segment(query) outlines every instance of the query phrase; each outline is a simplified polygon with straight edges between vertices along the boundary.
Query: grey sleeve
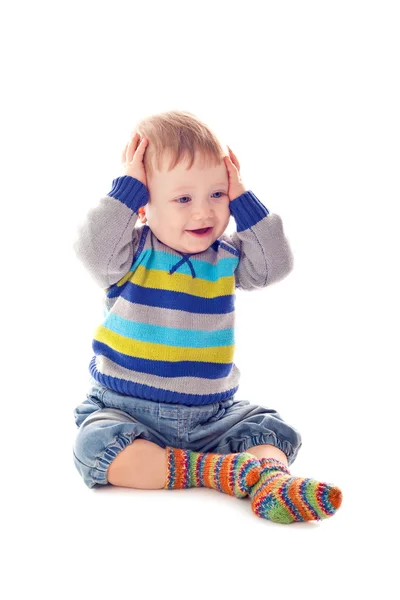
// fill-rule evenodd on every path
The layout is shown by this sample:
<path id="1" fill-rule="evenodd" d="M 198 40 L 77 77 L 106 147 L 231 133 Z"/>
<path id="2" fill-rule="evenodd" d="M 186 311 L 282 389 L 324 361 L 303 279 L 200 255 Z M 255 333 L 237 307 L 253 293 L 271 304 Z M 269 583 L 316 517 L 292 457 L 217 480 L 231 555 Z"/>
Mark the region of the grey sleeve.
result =
<path id="1" fill-rule="evenodd" d="M 73 248 L 77 257 L 83 264 L 93 278 L 102 288 L 106 289 L 121 279 L 130 269 L 134 256 L 139 244 L 141 228 L 134 228 L 138 218 L 138 209 L 148 202 L 148 190 L 141 182 L 131 176 L 123 176 L 114 180 L 111 191 L 101 199 L 98 205 L 89 211 L 83 223 L 78 226 Z"/>
<path id="2" fill-rule="evenodd" d="M 230 202 L 230 210 L 235 219 L 237 226 L 237 231 L 229 238 L 229 242 L 239 251 L 240 255 L 239 263 L 235 271 L 235 282 L 238 289 L 248 290 L 262 288 L 283 279 L 293 270 L 293 256 L 290 246 L 283 229 L 282 220 L 278 214 L 269 213 L 268 209 L 260 202 L 253 192 L 247 191 L 239 197 Z"/>

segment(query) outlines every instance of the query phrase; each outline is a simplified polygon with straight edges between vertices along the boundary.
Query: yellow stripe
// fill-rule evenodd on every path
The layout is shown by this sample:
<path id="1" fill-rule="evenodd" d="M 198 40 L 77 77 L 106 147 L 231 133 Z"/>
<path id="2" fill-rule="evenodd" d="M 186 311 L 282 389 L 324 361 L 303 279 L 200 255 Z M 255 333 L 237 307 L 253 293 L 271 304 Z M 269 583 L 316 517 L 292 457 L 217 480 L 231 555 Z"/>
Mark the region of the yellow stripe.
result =
<path id="1" fill-rule="evenodd" d="M 140 264 L 133 274 L 130 272 L 117 283 L 117 286 L 121 286 L 128 280 L 137 285 L 147 288 L 160 289 L 185 293 L 205 298 L 214 298 L 220 296 L 233 295 L 235 287 L 235 281 L 233 275 L 222 277 L 215 282 L 209 281 L 202 278 L 194 278 L 190 275 L 181 273 L 174 273 L 172 278 L 169 273 L 164 271 L 148 269 Z"/>
<path id="2" fill-rule="evenodd" d="M 121 280 L 116 283 L 117 286 L 121 286 L 125 284 L 125 282 L 129 280 L 132 276 L 132 272 L 130 271 L 128 271 L 128 272 Z"/>
<path id="3" fill-rule="evenodd" d="M 122 336 L 100 325 L 97 329 L 94 335 L 94 339 L 109 346 L 111 348 L 128 356 L 153 360 L 158 360 L 174 362 L 182 361 L 211 362 L 224 364 L 228 364 L 233 361 L 234 351 L 234 345 L 228 346 L 222 346 L 215 348 L 184 348 L 140 341 Z"/>

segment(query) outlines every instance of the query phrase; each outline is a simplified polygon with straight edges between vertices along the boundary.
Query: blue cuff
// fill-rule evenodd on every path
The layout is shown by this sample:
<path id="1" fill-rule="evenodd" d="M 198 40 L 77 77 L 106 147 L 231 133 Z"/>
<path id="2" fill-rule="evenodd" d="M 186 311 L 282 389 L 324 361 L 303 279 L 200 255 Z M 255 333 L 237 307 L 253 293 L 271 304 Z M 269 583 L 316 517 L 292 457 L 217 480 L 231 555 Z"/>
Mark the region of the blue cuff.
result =
<path id="1" fill-rule="evenodd" d="M 106 195 L 119 200 L 131 209 L 132 211 L 137 213 L 140 207 L 144 206 L 148 202 L 149 194 L 146 186 L 141 182 L 135 178 L 130 176 L 122 176 L 113 180 L 111 191 Z"/>
<path id="2" fill-rule="evenodd" d="M 237 231 L 239 232 L 249 228 L 257 223 L 270 213 L 268 210 L 255 195 L 252 191 L 249 190 L 230 202 L 230 211 L 236 222 L 237 226 Z"/>

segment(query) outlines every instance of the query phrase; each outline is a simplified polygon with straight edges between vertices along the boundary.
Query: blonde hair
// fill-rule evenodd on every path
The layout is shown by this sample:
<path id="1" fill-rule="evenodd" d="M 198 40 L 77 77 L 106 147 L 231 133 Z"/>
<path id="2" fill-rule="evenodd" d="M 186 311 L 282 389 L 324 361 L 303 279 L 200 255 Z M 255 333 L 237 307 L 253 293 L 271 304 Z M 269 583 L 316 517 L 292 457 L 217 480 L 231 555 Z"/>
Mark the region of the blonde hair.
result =
<path id="1" fill-rule="evenodd" d="M 223 156 L 228 154 L 215 134 L 206 124 L 193 114 L 186 111 L 173 110 L 146 117 L 138 122 L 135 129 L 142 137 L 146 137 L 149 141 L 144 158 L 144 164 L 147 174 L 151 176 L 155 169 L 160 170 L 163 155 L 168 149 L 171 153 L 172 157 L 168 170 L 172 169 L 184 159 L 190 159 L 188 169 L 192 167 L 195 159 L 195 153 L 199 152 L 203 159 L 208 160 L 216 164 L 223 160 Z"/>

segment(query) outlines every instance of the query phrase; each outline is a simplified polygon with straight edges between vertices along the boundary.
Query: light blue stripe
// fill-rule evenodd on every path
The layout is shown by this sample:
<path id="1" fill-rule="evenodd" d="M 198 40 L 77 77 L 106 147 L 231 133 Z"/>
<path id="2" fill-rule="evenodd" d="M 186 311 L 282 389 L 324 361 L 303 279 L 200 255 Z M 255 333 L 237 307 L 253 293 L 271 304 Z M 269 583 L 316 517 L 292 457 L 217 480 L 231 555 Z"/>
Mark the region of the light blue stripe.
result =
<path id="1" fill-rule="evenodd" d="M 203 348 L 225 346 L 229 346 L 234 344 L 234 329 L 230 328 L 217 331 L 205 331 L 181 329 L 141 323 L 131 321 L 117 315 L 110 313 L 102 325 L 112 331 L 118 334 L 131 339 L 146 342 L 163 344 L 169 346 L 173 346 L 187 348 Z"/>
<path id="2" fill-rule="evenodd" d="M 197 277 L 210 281 L 216 281 L 221 277 L 233 275 L 239 261 L 236 257 L 227 257 L 219 260 L 218 265 L 213 265 L 201 260 L 191 260 L 194 269 Z M 140 265 L 145 266 L 147 269 L 158 270 L 169 272 L 172 267 L 181 260 L 178 256 L 173 256 L 166 252 L 159 251 L 149 248 L 144 251 L 137 257 L 130 270 L 132 272 Z M 188 262 L 184 261 L 175 272 L 192 275 Z"/>

